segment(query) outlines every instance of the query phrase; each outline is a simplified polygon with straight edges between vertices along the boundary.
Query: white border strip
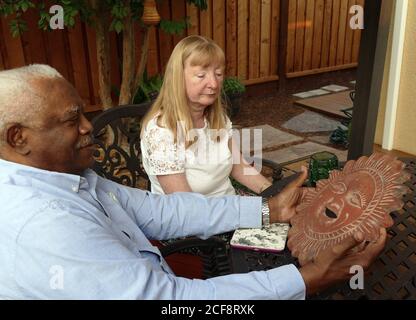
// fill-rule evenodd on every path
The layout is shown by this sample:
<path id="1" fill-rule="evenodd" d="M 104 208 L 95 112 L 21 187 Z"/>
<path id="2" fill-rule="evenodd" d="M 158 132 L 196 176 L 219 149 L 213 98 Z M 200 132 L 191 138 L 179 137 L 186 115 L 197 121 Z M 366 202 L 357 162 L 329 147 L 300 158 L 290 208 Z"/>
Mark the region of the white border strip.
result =
<path id="1" fill-rule="evenodd" d="M 392 44 L 392 50 L 390 64 L 390 72 L 388 82 L 386 105 L 385 119 L 382 145 L 383 149 L 389 150 L 393 149 L 396 124 L 396 120 L 398 104 L 403 56 L 405 35 L 408 9 L 408 0 L 396 0 L 396 6 L 394 16 L 394 24 Z"/>

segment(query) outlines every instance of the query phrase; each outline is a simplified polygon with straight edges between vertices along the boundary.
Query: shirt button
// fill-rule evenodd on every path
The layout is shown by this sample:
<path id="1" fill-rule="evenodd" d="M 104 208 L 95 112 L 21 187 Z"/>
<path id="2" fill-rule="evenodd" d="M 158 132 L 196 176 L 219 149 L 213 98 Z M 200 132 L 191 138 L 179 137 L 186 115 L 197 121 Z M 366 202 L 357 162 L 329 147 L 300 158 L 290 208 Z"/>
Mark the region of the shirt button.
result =
<path id="1" fill-rule="evenodd" d="M 114 202 L 118 202 L 118 200 L 115 195 L 111 192 L 108 193 L 110 197 Z"/>
<path id="2" fill-rule="evenodd" d="M 74 192 L 78 192 L 78 188 L 76 186 L 72 186 L 72 191 Z"/>

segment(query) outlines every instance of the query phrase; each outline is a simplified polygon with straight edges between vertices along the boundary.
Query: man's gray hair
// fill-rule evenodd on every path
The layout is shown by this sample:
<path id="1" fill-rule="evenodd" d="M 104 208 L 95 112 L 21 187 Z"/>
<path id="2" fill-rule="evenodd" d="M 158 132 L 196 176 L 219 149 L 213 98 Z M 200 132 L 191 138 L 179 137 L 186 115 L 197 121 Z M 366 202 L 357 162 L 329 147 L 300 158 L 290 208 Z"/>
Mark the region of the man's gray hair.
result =
<path id="1" fill-rule="evenodd" d="M 45 105 L 45 95 L 37 92 L 32 85 L 32 81 L 38 79 L 47 79 L 62 78 L 62 75 L 55 69 L 47 65 L 34 64 L 31 65 L 9 70 L 0 71 L 0 147 L 5 141 L 5 130 L 8 124 L 14 123 L 33 124 L 35 119 L 37 119 L 39 114 Z"/>

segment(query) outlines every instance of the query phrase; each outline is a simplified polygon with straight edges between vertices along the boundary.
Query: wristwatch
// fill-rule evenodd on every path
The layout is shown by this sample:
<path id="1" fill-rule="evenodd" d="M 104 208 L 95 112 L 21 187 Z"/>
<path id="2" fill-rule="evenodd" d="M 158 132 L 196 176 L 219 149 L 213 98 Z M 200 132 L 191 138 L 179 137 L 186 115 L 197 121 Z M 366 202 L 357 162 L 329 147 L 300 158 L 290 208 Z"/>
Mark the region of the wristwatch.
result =
<path id="1" fill-rule="evenodd" d="M 268 198 L 263 197 L 262 200 L 262 226 L 264 227 L 268 227 L 270 224 L 270 211 L 269 209 Z"/>

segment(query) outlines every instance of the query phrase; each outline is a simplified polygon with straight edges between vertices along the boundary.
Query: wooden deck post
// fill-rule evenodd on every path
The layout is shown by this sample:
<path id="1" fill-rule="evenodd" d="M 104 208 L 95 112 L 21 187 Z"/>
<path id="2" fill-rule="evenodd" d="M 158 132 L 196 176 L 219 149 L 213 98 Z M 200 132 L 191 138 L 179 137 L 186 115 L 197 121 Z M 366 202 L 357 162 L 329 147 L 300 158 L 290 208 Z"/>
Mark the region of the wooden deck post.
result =
<path id="1" fill-rule="evenodd" d="M 354 106 L 350 144 L 348 155 L 348 159 L 356 159 L 363 155 L 370 155 L 373 151 L 374 140 L 383 78 L 384 68 L 388 46 L 389 31 L 394 9 L 394 2 L 390 0 L 373 0 L 365 2 L 365 26 L 362 32 L 361 45 L 357 75 L 356 92 Z"/>

